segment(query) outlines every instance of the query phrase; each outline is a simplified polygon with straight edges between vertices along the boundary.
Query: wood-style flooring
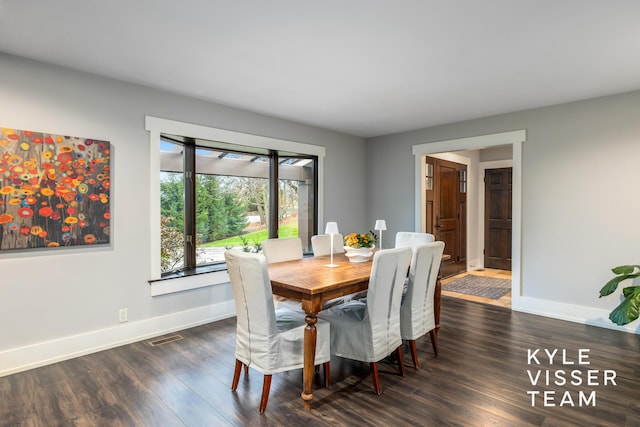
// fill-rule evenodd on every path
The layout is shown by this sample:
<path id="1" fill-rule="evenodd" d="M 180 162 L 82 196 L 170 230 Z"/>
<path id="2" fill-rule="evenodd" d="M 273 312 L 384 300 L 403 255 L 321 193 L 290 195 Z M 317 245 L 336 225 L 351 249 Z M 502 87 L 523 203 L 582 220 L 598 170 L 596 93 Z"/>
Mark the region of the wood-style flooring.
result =
<path id="1" fill-rule="evenodd" d="M 421 367 L 415 371 L 405 347 L 406 377 L 399 376 L 395 361 L 387 360 L 379 364 L 383 395 L 374 395 L 368 364 L 332 358 L 330 389 L 322 388 L 321 374 L 316 379 L 315 397 L 311 411 L 305 411 L 300 396 L 302 381 L 301 370 L 274 375 L 268 407 L 264 416 L 258 413 L 262 376 L 251 369 L 248 377 L 242 375 L 237 392 L 230 391 L 234 365 L 235 317 L 178 332 L 182 338 L 155 347 L 144 341 L 0 378 L 0 426 L 375 426 L 640 426 L 640 336 L 516 312 L 500 307 L 444 296 L 438 358 L 434 356 L 428 337 L 417 340 Z M 605 370 L 615 371 L 615 384 L 603 385 Z M 528 391 L 547 392 L 547 401 L 539 396 L 533 401 Z M 556 352 L 551 365 L 544 356 L 544 349 Z M 592 385 L 588 385 L 587 370 L 592 370 Z M 531 384 L 539 369 L 541 373 L 535 386 Z M 582 385 L 570 385 L 576 378 L 583 380 Z M 551 384 L 543 385 L 548 370 Z"/>

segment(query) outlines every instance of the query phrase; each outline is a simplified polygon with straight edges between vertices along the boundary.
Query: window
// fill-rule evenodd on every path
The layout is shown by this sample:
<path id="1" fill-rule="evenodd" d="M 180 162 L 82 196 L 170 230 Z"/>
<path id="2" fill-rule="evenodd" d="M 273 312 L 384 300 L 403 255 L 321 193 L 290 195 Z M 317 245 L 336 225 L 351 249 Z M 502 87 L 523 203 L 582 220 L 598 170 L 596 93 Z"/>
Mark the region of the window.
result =
<path id="1" fill-rule="evenodd" d="M 160 237 L 156 240 L 160 247 L 158 265 L 162 278 L 169 277 L 179 271 L 195 272 L 224 262 L 224 251 L 232 246 L 249 251 L 259 251 L 261 242 L 266 238 L 300 236 L 306 251 L 311 252 L 310 237 L 317 233 L 319 193 L 318 176 L 324 148 L 309 145 L 207 128 L 226 137 L 214 140 L 157 130 L 158 144 L 157 162 L 160 173 L 158 178 L 159 219 Z M 232 135 L 237 135 L 241 143 L 233 141 Z M 246 145 L 247 139 L 254 141 L 256 145 Z M 149 126 L 151 118 L 147 118 L 147 129 L 154 131 Z"/>

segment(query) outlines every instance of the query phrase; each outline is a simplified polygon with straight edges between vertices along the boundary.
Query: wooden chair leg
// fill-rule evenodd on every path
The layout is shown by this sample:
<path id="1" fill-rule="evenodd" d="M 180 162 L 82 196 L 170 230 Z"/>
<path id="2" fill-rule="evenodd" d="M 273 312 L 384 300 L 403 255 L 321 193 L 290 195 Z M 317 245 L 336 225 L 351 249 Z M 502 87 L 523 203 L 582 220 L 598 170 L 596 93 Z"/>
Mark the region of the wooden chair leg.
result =
<path id="1" fill-rule="evenodd" d="M 436 356 L 438 356 L 438 352 L 437 335 L 437 330 L 435 329 L 430 331 L 430 337 L 433 349 Z"/>
<path id="2" fill-rule="evenodd" d="M 377 395 L 381 395 L 382 393 L 379 377 L 378 369 L 378 365 L 377 362 L 372 362 L 371 361 L 370 366 L 372 377 L 373 384 L 375 392 Z"/>
<path id="3" fill-rule="evenodd" d="M 248 370 L 248 365 L 244 365 L 244 369 L 245 375 L 248 375 L 249 371 Z"/>
<path id="4" fill-rule="evenodd" d="M 264 375 L 263 384 L 262 395 L 260 405 L 260 412 L 261 414 L 265 412 L 267 406 L 270 389 L 271 382 L 272 378 L 272 375 Z"/>
<path id="5" fill-rule="evenodd" d="M 402 344 L 395 350 L 398 363 L 401 374 L 401 376 L 405 376 L 405 369 L 404 365 L 402 348 Z"/>
<path id="6" fill-rule="evenodd" d="M 234 373 L 231 390 L 236 391 L 238 384 L 243 363 L 236 359 Z"/>
<path id="7" fill-rule="evenodd" d="M 325 386 L 326 388 L 330 387 L 331 384 L 330 379 L 330 362 L 326 362 L 323 364 L 325 379 Z"/>
<path id="8" fill-rule="evenodd" d="M 410 352 L 414 366 L 415 369 L 419 369 L 419 364 L 418 360 L 417 351 L 416 340 L 407 340 L 409 345 Z"/>

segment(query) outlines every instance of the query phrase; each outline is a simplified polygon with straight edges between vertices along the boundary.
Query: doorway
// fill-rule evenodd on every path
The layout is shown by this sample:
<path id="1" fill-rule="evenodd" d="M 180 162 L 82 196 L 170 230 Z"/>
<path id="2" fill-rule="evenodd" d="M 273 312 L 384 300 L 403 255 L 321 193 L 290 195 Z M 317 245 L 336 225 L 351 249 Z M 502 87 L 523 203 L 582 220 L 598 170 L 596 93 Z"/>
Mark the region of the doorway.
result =
<path id="1" fill-rule="evenodd" d="M 466 216 L 467 212 L 466 198 L 467 194 L 467 165 L 428 156 L 425 159 L 425 169 L 428 182 L 425 192 L 426 213 L 427 212 L 425 225 L 427 232 L 433 234 L 436 240 L 445 242 L 444 253 L 451 258 L 442 263 L 441 273 L 443 278 L 458 274 L 467 270 L 466 244 L 467 240 Z"/>
<path id="2" fill-rule="evenodd" d="M 521 219 L 522 187 L 522 156 L 523 144 L 526 139 L 526 129 L 478 136 L 424 143 L 413 146 L 415 181 L 415 230 L 426 232 L 426 215 L 425 190 L 429 180 L 425 173 L 425 156 L 430 156 L 439 153 L 446 153 L 469 150 L 479 150 L 485 148 L 510 145 L 512 149 L 512 222 L 511 279 L 512 286 L 511 299 L 511 309 L 519 309 L 521 305 L 521 259 L 522 223 Z M 467 253 L 467 258 L 471 257 L 470 263 L 475 262 L 477 256 L 481 258 L 481 252 L 476 246 L 467 242 L 473 253 Z M 467 221 L 473 221 L 483 214 L 483 208 L 480 212 L 476 209 L 468 212 Z M 483 245 L 481 240 L 477 247 Z"/>
<path id="3" fill-rule="evenodd" d="M 484 213 L 484 267 L 502 270 L 511 270 L 512 210 L 512 168 L 486 169 L 484 177 L 485 194 Z"/>
<path id="4" fill-rule="evenodd" d="M 472 166 L 429 156 L 425 156 L 426 179 L 434 181 L 426 185 L 427 215 L 427 231 L 435 235 L 436 240 L 445 241 L 445 253 L 451 256 L 451 260 L 442 263 L 442 295 L 509 308 L 511 307 L 511 292 L 503 293 L 504 281 L 511 282 L 512 186 L 512 171 L 510 160 L 496 161 L 482 163 L 479 172 L 467 179 L 467 168 Z M 471 268 L 467 271 L 465 250 L 460 250 L 466 240 L 467 189 L 482 188 L 482 192 L 477 196 L 481 211 L 477 223 L 480 228 L 471 221 L 469 232 L 478 234 L 482 244 L 482 265 L 475 261 L 469 261 Z M 481 157 L 482 150 L 468 150 L 462 152 L 448 153 L 447 158 L 475 158 L 477 162 Z M 474 198 L 474 194 L 469 194 L 470 200 Z M 494 156 L 499 149 L 490 154 Z M 461 218 L 456 223 L 455 218 Z M 461 283 L 467 284 L 467 289 Z"/>

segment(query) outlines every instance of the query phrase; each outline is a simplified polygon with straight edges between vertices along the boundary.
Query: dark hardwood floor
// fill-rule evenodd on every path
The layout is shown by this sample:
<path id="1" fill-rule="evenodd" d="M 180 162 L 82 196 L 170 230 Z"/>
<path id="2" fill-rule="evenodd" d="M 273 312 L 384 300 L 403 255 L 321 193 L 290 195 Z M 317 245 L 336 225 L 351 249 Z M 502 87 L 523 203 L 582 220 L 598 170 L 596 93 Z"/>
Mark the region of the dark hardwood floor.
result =
<path id="1" fill-rule="evenodd" d="M 258 413 L 262 376 L 251 369 L 248 377 L 242 375 L 237 392 L 230 391 L 234 365 L 235 318 L 178 332 L 182 339 L 153 347 L 144 341 L 0 378 L 0 426 L 247 426 L 260 425 L 349 426 L 415 425 L 428 426 L 640 426 L 640 336 L 514 312 L 507 309 L 443 296 L 442 325 L 439 341 L 439 356 L 435 358 L 427 335 L 418 341 L 421 369 L 413 369 L 408 351 L 404 351 L 407 375 L 401 378 L 392 359 L 380 364 L 383 395 L 374 395 L 368 364 L 333 358 L 331 367 L 332 387 L 323 389 L 321 374 L 316 379 L 315 397 L 311 411 L 305 411 L 300 396 L 302 385 L 301 370 L 274 375 L 268 407 L 264 416 Z M 534 407 L 529 391 L 547 392 L 547 401 L 537 396 Z M 543 349 L 558 349 L 551 365 Z M 550 385 L 543 385 L 547 370 L 550 374 Z M 560 371 L 566 371 L 566 384 L 562 384 Z M 531 385 L 540 369 L 537 386 Z"/>

